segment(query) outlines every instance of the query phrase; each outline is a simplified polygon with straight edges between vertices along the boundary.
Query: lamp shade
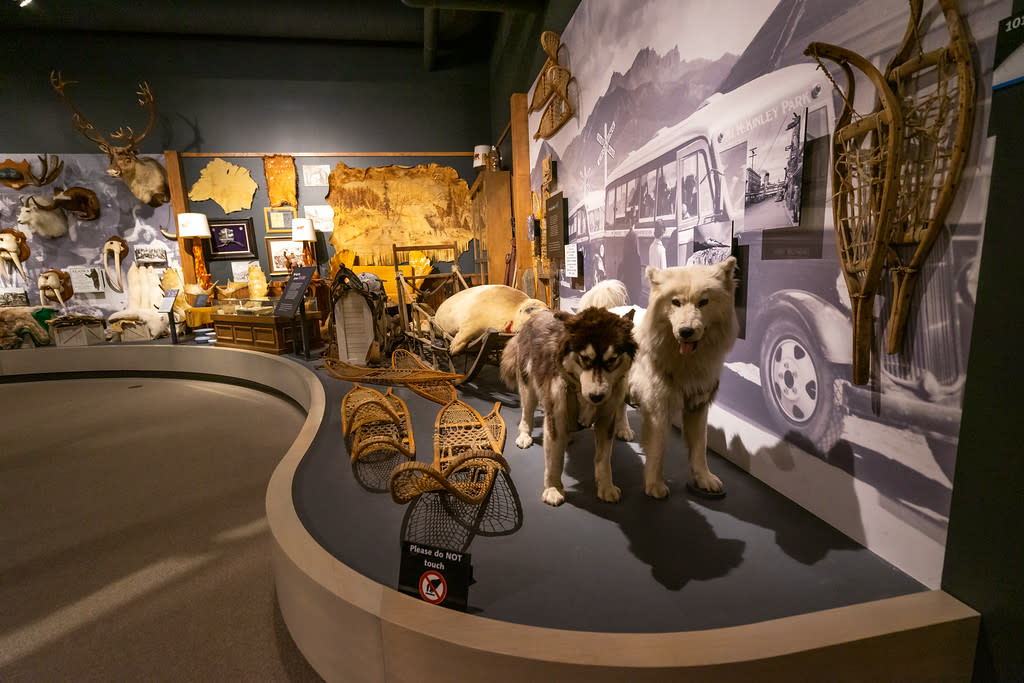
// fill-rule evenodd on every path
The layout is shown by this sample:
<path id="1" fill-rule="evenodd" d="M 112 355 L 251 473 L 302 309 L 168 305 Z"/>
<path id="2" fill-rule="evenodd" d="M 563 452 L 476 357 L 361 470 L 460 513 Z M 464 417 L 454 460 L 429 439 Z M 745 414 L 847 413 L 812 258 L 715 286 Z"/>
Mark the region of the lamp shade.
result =
<path id="1" fill-rule="evenodd" d="M 316 237 L 314 232 L 312 220 L 307 218 L 294 218 L 291 223 L 292 235 L 292 239 L 296 241 L 315 241 Z"/>
<path id="2" fill-rule="evenodd" d="M 490 151 L 490 145 L 478 145 L 474 147 L 473 164 L 474 168 L 484 167 L 486 164 L 487 158 Z"/>
<path id="3" fill-rule="evenodd" d="M 182 213 L 177 215 L 178 233 L 179 237 L 189 237 L 210 238 L 211 234 L 209 224 L 206 215 L 201 213 Z"/>

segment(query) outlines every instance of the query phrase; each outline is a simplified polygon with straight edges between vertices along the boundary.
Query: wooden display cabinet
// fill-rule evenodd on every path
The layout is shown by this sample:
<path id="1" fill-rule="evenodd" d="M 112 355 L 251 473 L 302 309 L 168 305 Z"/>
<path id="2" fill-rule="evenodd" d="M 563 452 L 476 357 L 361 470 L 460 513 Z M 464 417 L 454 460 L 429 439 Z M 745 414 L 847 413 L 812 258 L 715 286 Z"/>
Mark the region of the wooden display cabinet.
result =
<path id="1" fill-rule="evenodd" d="M 298 347 L 301 352 L 301 333 L 292 319 L 271 315 L 242 315 L 229 313 L 219 314 L 212 315 L 217 346 L 260 351 L 279 355 L 296 352 L 293 342 L 293 335 L 298 336 Z M 321 315 L 319 311 L 307 311 L 306 316 L 307 331 L 311 349 L 320 345 L 320 325 Z"/>

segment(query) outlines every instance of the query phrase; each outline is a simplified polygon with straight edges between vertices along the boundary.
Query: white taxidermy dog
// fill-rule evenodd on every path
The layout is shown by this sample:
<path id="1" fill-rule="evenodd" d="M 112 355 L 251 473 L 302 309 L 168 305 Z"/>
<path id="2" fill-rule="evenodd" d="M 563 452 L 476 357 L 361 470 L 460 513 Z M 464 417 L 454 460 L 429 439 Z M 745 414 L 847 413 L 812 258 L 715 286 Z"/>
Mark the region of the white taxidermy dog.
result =
<path id="1" fill-rule="evenodd" d="M 632 334 L 633 322 L 600 308 L 590 307 L 575 315 L 562 311 L 543 310 L 530 317 L 515 337 L 505 346 L 501 361 L 501 376 L 506 385 L 517 388 L 521 399 L 522 418 L 516 443 L 521 449 L 532 445 L 532 420 L 538 401 L 544 409 L 543 423 L 545 466 L 542 501 L 555 507 L 565 500 L 561 478 L 569 435 L 578 425 L 593 426 L 595 437 L 594 468 L 598 499 L 608 502 L 618 502 L 622 491 L 613 483 L 610 458 L 619 415 L 624 408 L 630 368 L 637 348 Z"/>
<path id="2" fill-rule="evenodd" d="M 453 338 L 449 350 L 450 354 L 458 354 L 470 343 L 490 328 L 501 332 L 517 332 L 527 318 L 535 312 L 548 309 L 545 303 L 529 297 L 523 292 L 507 285 L 478 285 L 457 292 L 439 305 L 433 321 Z"/>
<path id="3" fill-rule="evenodd" d="M 639 349 L 630 374 L 630 395 L 638 404 L 643 417 L 642 446 L 645 455 L 644 492 L 653 498 L 663 498 L 670 492 L 663 478 L 663 459 L 666 440 L 672 417 L 681 410 L 684 436 L 688 448 L 690 469 L 694 484 L 700 492 L 715 495 L 724 493 L 721 480 L 709 470 L 706 455 L 708 409 L 716 394 L 725 358 L 736 340 L 738 327 L 734 304 L 736 260 L 731 256 L 718 264 L 674 267 L 661 270 L 648 266 L 646 275 L 651 285 L 648 310 L 637 326 L 636 335 Z"/>

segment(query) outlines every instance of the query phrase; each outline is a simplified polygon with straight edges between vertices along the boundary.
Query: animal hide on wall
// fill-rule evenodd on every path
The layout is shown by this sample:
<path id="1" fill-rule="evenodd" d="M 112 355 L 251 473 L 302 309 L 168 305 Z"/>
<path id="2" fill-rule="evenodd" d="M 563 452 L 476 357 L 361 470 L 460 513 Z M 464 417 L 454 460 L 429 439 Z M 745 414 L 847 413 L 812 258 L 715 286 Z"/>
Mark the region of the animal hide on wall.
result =
<path id="1" fill-rule="evenodd" d="M 341 162 L 330 173 L 327 201 L 334 210 L 334 229 L 330 240 L 336 251 L 350 250 L 358 256 L 362 265 L 390 263 L 392 258 L 391 245 L 436 244 L 440 242 L 456 242 L 463 251 L 472 236 L 468 185 L 453 168 L 432 164 L 409 167 L 395 166 L 352 168 Z"/>
<path id="2" fill-rule="evenodd" d="M 264 169 L 270 206 L 277 207 L 285 205 L 297 207 L 297 179 L 294 158 L 286 155 L 263 156 Z"/>
<path id="3" fill-rule="evenodd" d="M 193 201 L 214 200 L 226 214 L 252 207 L 252 200 L 258 186 L 246 168 L 215 158 L 202 171 L 199 179 L 189 191 L 189 199 Z"/>

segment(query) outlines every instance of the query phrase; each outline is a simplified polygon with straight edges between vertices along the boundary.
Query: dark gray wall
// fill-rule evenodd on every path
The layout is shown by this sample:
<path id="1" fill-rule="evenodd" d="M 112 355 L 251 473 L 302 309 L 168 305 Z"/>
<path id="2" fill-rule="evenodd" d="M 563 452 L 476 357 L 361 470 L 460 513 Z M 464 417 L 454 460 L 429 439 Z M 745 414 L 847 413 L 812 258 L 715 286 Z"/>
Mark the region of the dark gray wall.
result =
<path id="1" fill-rule="evenodd" d="M 92 123 L 105 132 L 126 124 L 141 127 L 146 118 L 135 102 L 136 83 L 147 79 L 157 99 L 162 122 L 143 144 L 142 151 L 283 152 L 472 151 L 472 146 L 490 138 L 488 66 L 484 58 L 475 64 L 425 72 L 421 46 L 345 46 L 328 42 L 234 39 L 219 40 L 94 33 L 0 31 L 0 87 L 6 110 L 0 130 L 0 149 L 17 152 L 82 153 L 97 149 L 71 128 L 70 112 L 48 85 L 51 69 L 80 82 L 67 90 Z"/>
<path id="2" fill-rule="evenodd" d="M 1024 364 L 1018 354 L 1024 327 L 1024 301 L 1021 297 L 1020 263 L 1024 250 L 1024 232 L 1020 230 L 1022 205 L 1019 185 L 1024 173 L 1024 142 L 1020 135 L 1020 123 L 1024 118 L 1024 83 L 993 92 L 989 133 L 996 136 L 996 143 L 973 330 L 955 475 L 942 588 L 983 614 L 975 668 L 975 681 L 1024 681 L 1024 469 L 1020 443 L 1024 440 L 1020 417 L 1024 410 L 1024 399 L 1016 390 L 1024 385 Z M 1014 2 L 1014 13 L 1024 11 L 1024 0 Z"/>
<path id="3" fill-rule="evenodd" d="M 502 16 L 491 56 L 490 79 L 491 92 L 490 111 L 491 135 L 487 140 L 495 142 L 508 123 L 510 116 L 510 96 L 514 93 L 528 93 L 547 58 L 540 45 L 540 36 L 543 31 L 549 30 L 561 33 L 580 4 L 580 0 L 549 0 L 544 13 L 507 13 Z"/>
<path id="4" fill-rule="evenodd" d="M 160 121 L 141 145 L 142 152 L 287 153 L 348 152 L 472 152 L 473 146 L 490 140 L 488 65 L 486 55 L 479 55 L 474 62 L 451 67 L 449 59 L 432 72 L 425 71 L 422 45 L 351 45 L 328 42 L 224 38 L 219 40 L 155 35 L 19 31 L 0 31 L 0 90 L 7 107 L 0 129 L 0 150 L 9 153 L 40 154 L 99 153 L 99 148 L 73 129 L 71 111 L 49 85 L 51 70 L 79 83 L 69 85 L 66 92 L 91 123 L 106 135 L 125 124 L 142 131 L 148 114 L 135 103 L 138 82 L 147 80 L 157 100 Z M 351 166 L 434 163 L 453 166 L 471 184 L 475 178 L 470 157 L 303 158 L 302 163 L 346 163 Z M 265 188 L 261 187 L 251 212 L 263 267 Z M 221 283 L 231 279 L 229 262 L 209 262 L 210 274 Z M 186 160 L 186 187 L 191 185 L 209 158 Z M 323 189 L 300 189 L 300 204 L 322 204 Z M 263 177 L 259 159 L 228 159 L 252 168 L 254 179 Z M 223 214 L 213 202 L 204 202 L 195 208 L 217 219 Z M 324 264 L 334 252 L 321 236 L 317 255 Z"/>

